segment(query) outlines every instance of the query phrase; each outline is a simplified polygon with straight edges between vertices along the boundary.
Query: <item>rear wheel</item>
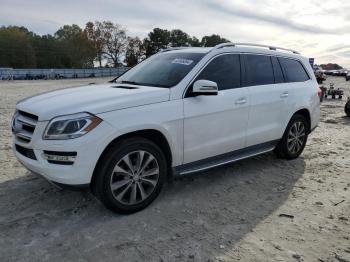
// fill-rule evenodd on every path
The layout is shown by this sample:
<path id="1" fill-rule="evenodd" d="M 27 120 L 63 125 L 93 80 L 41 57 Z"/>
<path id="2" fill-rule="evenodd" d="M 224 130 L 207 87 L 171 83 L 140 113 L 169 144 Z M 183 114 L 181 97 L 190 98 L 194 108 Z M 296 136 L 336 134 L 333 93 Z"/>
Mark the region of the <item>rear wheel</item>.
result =
<path id="1" fill-rule="evenodd" d="M 283 136 L 275 150 L 276 155 L 282 158 L 289 159 L 293 159 L 298 157 L 302 152 L 304 148 L 307 141 L 308 133 L 308 123 L 304 116 L 298 114 L 293 116 L 288 125 L 285 131 Z"/>
<path id="2" fill-rule="evenodd" d="M 93 185 L 94 191 L 97 196 L 106 207 L 115 212 L 122 213 L 134 213 L 148 206 L 159 194 L 163 185 L 167 172 L 166 160 L 163 153 L 159 147 L 149 140 L 142 138 L 132 138 L 121 142 L 112 147 L 102 160 L 103 166 L 98 172 Z"/>

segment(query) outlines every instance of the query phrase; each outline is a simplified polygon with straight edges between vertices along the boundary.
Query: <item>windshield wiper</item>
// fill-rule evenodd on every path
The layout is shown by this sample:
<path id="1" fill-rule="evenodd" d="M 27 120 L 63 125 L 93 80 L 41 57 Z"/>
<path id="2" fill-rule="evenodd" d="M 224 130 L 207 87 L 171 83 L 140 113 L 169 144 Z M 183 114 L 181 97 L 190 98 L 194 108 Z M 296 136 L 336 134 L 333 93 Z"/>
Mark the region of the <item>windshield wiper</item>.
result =
<path id="1" fill-rule="evenodd" d="M 142 83 L 137 82 L 133 81 L 121 80 L 123 81 L 117 82 L 115 83 L 128 84 L 137 85 L 146 86 L 159 87 L 164 88 L 168 88 L 168 86 L 158 84 Z"/>

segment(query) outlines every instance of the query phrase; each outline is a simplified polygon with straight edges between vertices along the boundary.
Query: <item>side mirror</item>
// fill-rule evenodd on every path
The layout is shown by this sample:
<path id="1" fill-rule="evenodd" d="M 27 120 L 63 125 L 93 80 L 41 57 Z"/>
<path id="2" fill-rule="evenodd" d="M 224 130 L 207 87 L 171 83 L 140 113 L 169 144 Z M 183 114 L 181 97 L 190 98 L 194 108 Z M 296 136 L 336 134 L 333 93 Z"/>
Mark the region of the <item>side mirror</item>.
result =
<path id="1" fill-rule="evenodd" d="M 195 83 L 194 81 L 192 93 L 194 96 L 201 95 L 217 95 L 218 93 L 218 88 L 217 83 L 212 81 L 206 80 L 197 80 Z"/>

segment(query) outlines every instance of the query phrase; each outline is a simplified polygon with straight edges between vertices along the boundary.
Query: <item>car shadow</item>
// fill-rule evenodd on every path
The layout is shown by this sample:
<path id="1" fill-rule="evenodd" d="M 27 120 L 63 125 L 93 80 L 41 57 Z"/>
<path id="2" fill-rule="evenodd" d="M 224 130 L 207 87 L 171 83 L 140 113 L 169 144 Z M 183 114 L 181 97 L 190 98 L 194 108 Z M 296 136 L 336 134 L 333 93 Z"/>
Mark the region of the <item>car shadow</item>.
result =
<path id="1" fill-rule="evenodd" d="M 287 200 L 300 177 L 304 174 L 305 164 L 303 157 L 290 161 L 277 159 L 273 154 L 266 154 L 204 172 L 177 178 L 171 183 L 166 185 L 160 196 L 147 208 L 140 212 L 130 215 L 117 215 L 107 210 L 88 192 L 75 192 L 58 190 L 43 179 L 28 172 L 27 176 L 0 183 L 0 260 L 31 261 L 45 260 L 56 261 L 88 260 L 107 261 L 206 261 L 221 254 L 234 247 L 236 243 L 255 228 L 262 220 L 271 215 Z"/>

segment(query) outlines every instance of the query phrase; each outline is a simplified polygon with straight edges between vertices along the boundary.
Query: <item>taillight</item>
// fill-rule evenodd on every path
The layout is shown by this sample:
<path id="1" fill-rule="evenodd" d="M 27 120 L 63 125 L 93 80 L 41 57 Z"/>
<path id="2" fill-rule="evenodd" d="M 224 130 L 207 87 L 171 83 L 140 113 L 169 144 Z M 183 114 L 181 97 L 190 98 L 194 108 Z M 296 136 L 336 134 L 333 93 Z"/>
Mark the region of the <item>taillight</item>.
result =
<path id="1" fill-rule="evenodd" d="M 321 91 L 320 87 L 317 88 L 317 93 L 320 98 L 322 95 L 322 89 Z"/>

